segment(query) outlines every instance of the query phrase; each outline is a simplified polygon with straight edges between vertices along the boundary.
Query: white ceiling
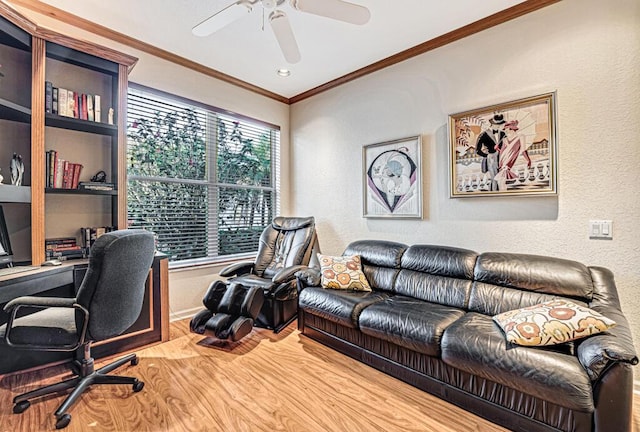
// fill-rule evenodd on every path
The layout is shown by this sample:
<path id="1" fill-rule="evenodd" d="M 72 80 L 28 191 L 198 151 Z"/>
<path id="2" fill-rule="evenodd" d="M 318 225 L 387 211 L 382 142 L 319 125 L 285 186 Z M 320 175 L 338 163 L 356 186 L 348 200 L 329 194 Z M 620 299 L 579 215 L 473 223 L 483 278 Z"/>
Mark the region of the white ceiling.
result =
<path id="1" fill-rule="evenodd" d="M 302 61 L 291 66 L 286 63 L 268 23 L 263 27 L 262 7 L 256 5 L 252 13 L 214 34 L 203 38 L 192 35 L 191 28 L 234 0 L 40 0 L 45 3 L 201 64 L 288 98 L 296 95 L 424 42 L 522 2 L 524 0 L 351 0 L 370 9 L 371 19 L 366 25 L 357 26 L 297 11 L 286 2 L 280 8 L 287 13 L 302 55 Z M 284 78 L 275 74 L 278 68 L 291 69 L 291 76 Z"/>

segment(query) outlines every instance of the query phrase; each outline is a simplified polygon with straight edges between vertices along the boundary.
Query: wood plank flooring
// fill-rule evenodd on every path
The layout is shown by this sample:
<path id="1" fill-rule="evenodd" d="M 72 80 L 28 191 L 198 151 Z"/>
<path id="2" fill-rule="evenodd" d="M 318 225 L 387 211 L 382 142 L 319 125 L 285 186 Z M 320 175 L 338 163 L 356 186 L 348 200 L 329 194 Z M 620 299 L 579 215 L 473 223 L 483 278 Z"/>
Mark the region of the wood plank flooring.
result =
<path id="1" fill-rule="evenodd" d="M 496 432 L 506 430 L 336 352 L 301 335 L 293 324 L 276 336 L 269 330 L 256 329 L 238 344 L 224 345 L 188 332 L 188 321 L 171 323 L 171 341 L 139 350 L 140 363 L 136 366 L 124 366 L 116 372 L 121 375 L 134 375 L 146 383 L 141 393 L 133 393 L 129 386 L 97 386 L 86 392 L 71 410 L 72 422 L 64 431 L 177 431 L 225 431 L 278 431 L 313 432 L 340 431 L 367 432 L 371 431 Z M 13 414 L 11 400 L 17 394 L 70 376 L 65 367 L 60 366 L 27 374 L 8 375 L 0 379 L 0 431 L 41 431 L 55 429 L 54 412 L 65 396 L 59 396 L 37 401 L 23 414 Z M 637 413 L 634 420 L 636 432 L 640 424 Z"/>

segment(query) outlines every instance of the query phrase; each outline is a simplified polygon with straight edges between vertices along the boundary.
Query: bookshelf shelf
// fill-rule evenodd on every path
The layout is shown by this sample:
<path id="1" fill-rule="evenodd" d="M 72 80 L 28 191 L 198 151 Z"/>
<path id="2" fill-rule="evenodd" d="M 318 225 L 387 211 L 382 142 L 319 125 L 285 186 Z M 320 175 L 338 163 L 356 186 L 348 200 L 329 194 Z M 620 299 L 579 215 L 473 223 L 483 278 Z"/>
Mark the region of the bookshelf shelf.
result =
<path id="1" fill-rule="evenodd" d="M 0 118 L 2 119 L 20 122 L 25 123 L 31 123 L 31 110 L 27 108 L 12 102 L 5 99 L 0 98 Z"/>
<path id="2" fill-rule="evenodd" d="M 45 116 L 45 125 L 47 126 L 65 129 L 109 136 L 114 136 L 118 134 L 118 126 L 113 125 L 68 117 L 60 116 L 56 114 L 46 113 Z"/>
<path id="3" fill-rule="evenodd" d="M 27 186 L 19 186 L 3 184 L 0 187 L 0 202 L 5 203 L 31 203 L 31 187 Z"/>
<path id="4" fill-rule="evenodd" d="M 45 188 L 45 193 L 50 194 L 58 194 L 81 195 L 102 195 L 117 196 L 119 191 L 115 190 L 88 190 L 74 189 L 52 188 Z"/>

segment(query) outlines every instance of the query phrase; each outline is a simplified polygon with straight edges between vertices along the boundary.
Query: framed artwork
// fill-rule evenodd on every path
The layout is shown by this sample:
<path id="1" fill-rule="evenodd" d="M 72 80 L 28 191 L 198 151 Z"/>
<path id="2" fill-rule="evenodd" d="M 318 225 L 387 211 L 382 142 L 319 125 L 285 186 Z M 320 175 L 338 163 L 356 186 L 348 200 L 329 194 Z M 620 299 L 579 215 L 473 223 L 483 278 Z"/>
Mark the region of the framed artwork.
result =
<path id="1" fill-rule="evenodd" d="M 532 97 L 455 114 L 449 116 L 450 194 L 451 198 L 502 195 L 534 196 L 541 195 L 553 195 L 557 194 L 556 131 L 555 92 Z"/>
<path id="2" fill-rule="evenodd" d="M 422 218 L 422 204 L 421 185 L 422 181 L 421 146 L 421 136 L 416 136 L 407 138 L 363 146 L 363 217 L 368 218 Z"/>

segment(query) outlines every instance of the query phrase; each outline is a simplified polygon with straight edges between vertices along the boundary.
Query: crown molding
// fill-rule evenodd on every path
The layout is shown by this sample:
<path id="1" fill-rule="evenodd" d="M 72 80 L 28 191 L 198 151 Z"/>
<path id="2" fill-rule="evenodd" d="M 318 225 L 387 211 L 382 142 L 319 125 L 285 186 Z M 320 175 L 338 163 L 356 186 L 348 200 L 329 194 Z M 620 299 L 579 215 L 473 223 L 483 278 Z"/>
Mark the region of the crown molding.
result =
<path id="1" fill-rule="evenodd" d="M 37 0 L 10 0 L 11 3 L 103 37 L 193 70 L 244 89 L 286 104 L 293 104 L 367 75 L 472 35 L 556 3 L 562 0 L 528 0 L 509 8 L 393 55 L 350 73 L 292 97 L 288 98 L 244 81 L 162 49 L 110 29 Z"/>

